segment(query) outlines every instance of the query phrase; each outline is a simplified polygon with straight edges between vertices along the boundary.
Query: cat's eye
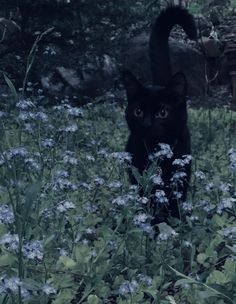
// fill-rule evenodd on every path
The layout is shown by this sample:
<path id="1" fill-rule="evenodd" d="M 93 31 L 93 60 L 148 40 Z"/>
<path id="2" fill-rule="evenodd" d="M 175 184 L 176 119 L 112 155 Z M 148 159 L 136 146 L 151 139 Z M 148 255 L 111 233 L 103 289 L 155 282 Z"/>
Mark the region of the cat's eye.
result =
<path id="1" fill-rule="evenodd" d="M 158 118 L 159 118 L 163 119 L 167 117 L 169 113 L 168 110 L 164 109 L 160 110 L 160 111 L 156 113 L 155 117 Z"/>
<path id="2" fill-rule="evenodd" d="M 143 111 L 139 108 L 135 108 L 134 111 L 134 115 L 137 117 L 142 118 L 143 116 Z"/>

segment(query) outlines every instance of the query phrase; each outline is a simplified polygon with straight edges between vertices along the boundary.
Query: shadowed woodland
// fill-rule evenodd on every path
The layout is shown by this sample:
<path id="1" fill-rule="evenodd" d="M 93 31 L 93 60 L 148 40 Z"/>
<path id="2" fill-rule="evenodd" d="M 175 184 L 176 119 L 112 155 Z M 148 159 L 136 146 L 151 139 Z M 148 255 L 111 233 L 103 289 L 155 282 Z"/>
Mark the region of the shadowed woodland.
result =
<path id="1" fill-rule="evenodd" d="M 231 304 L 236 303 L 236 59 L 236 0 L 175 0 L 171 1 L 157 0 L 113 0 L 1 0 L 0 12 L 0 304 Z M 181 26 L 175 26 L 170 34 L 169 45 L 172 73 L 170 82 L 164 87 L 150 87 L 152 76 L 148 47 L 151 30 L 161 11 L 170 5 L 179 5 L 189 24 L 196 24 L 197 34 L 193 25 L 193 40 L 188 39 Z M 169 60 L 161 73 L 169 75 Z M 159 41 L 162 33 L 168 36 L 168 31 L 158 29 Z M 163 54 L 162 49 L 152 40 L 156 50 Z M 166 40 L 162 46 L 168 50 Z M 176 8 L 171 13 L 178 14 Z M 163 23 L 169 24 L 170 18 Z M 188 14 L 183 7 L 194 16 Z"/>
<path id="2" fill-rule="evenodd" d="M 146 83 L 150 82 L 150 70 L 147 51 L 150 28 L 161 8 L 169 4 L 177 4 L 173 1 L 120 1 L 105 3 L 101 1 L 52 1 L 41 0 L 34 3 L 26 0 L 13 1 L 3 1 L 0 11 L 1 15 L 0 28 L 1 39 L 0 50 L 0 63 L 1 69 L 14 84 L 17 88 L 21 88 L 30 61 L 32 66 L 27 74 L 27 80 L 33 84 L 32 89 L 43 89 L 44 94 L 53 102 L 65 95 L 74 96 L 74 100 L 80 104 L 91 98 L 103 95 L 104 92 L 113 91 L 120 88 L 119 74 L 122 69 L 127 67 L 131 69 Z M 193 98 L 200 95 L 202 99 L 196 101 L 206 105 L 218 103 L 227 104 L 230 100 L 230 88 L 229 63 L 225 54 L 227 47 L 233 43 L 235 39 L 234 34 L 235 10 L 233 1 L 218 1 L 180 1 L 182 5 L 188 7 L 195 16 L 198 32 L 198 42 L 186 42 L 186 38 L 183 32 L 177 28 L 172 33 L 172 39 L 171 54 L 174 70 L 184 70 L 190 80 L 190 94 Z M 7 91 L 3 77 L 1 83 L 2 94 Z M 32 52 L 32 47 L 41 34 L 44 33 Z M 202 100 L 204 95 L 209 97 L 207 101 Z M 121 95 L 118 91 L 117 98 Z M 193 59 L 195 64 L 190 63 Z"/>

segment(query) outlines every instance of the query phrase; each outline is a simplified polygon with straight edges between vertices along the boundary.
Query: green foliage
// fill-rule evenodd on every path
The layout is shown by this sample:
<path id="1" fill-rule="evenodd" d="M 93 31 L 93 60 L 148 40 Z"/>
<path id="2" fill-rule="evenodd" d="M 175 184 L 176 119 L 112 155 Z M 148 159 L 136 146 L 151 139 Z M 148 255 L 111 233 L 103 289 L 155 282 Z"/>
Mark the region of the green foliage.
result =
<path id="1" fill-rule="evenodd" d="M 227 108 L 219 109 L 189 109 L 189 122 L 192 135 L 193 174 L 188 201 L 180 207 L 185 221 L 173 219 L 171 227 L 165 223 L 159 224 L 159 234 L 155 239 L 147 212 L 149 202 L 139 197 L 136 189 L 129 184 L 126 172 L 129 160 L 128 155 L 116 152 L 123 151 L 128 133 L 124 118 L 124 109 L 117 104 L 107 103 L 89 104 L 82 109 L 72 107 L 65 102 L 58 106 L 46 109 L 40 106 L 40 100 L 21 100 L 7 112 L 1 112 L 0 181 L 0 270 L 2 274 L 0 285 L 2 303 L 77 303 L 103 303 L 107 301 L 119 303 L 218 303 L 234 303 L 236 299 L 235 224 L 235 172 L 230 169 L 228 151 L 236 146 L 235 135 L 236 114 Z M 150 168 L 142 179 L 142 183 L 147 186 L 148 195 L 155 166 Z"/>
<path id="2" fill-rule="evenodd" d="M 52 27 L 61 35 L 56 38 L 52 35 L 51 40 L 53 39 L 56 44 L 66 46 L 68 40 L 74 40 L 73 45 L 77 48 L 77 54 L 83 55 L 85 51 L 92 51 L 97 54 L 112 53 L 124 38 L 128 30 L 133 34 L 149 28 L 148 24 L 157 13 L 160 7 L 160 1 L 153 1 L 149 0 L 141 1 L 137 1 L 129 0 L 125 2 L 121 0 L 104 2 L 103 0 L 99 0 L 95 1 L 75 0 L 66 1 L 62 0 L 42 0 L 33 2 L 26 0 L 11 0 L 4 3 L 1 9 L 6 17 L 17 14 L 21 16 L 19 22 L 23 32 L 22 37 L 27 42 L 32 40 L 35 32 L 40 30 L 42 32 Z"/>

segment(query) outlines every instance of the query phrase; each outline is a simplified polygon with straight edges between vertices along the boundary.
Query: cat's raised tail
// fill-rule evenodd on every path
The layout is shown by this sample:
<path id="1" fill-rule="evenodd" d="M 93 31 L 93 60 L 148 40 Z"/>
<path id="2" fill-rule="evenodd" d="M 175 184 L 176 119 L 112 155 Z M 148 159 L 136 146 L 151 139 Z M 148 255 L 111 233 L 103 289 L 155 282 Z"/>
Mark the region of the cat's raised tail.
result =
<path id="1" fill-rule="evenodd" d="M 152 78 L 154 85 L 165 86 L 167 85 L 172 75 L 171 68 L 169 50 L 169 45 L 168 41 L 170 33 L 172 29 L 175 25 L 180 25 L 184 30 L 190 39 L 194 40 L 197 39 L 197 31 L 193 16 L 186 9 L 179 6 L 170 6 L 163 10 L 157 18 L 152 29 L 149 44 L 149 53 L 151 66 Z"/>

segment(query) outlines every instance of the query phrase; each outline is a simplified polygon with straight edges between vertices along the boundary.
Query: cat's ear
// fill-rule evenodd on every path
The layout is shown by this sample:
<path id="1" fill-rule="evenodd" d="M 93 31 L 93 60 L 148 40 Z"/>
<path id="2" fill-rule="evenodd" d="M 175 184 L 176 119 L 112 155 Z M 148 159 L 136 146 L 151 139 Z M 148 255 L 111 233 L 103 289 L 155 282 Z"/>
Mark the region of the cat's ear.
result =
<path id="1" fill-rule="evenodd" d="M 122 79 L 127 95 L 128 101 L 131 101 L 135 99 L 140 93 L 144 88 L 142 85 L 136 78 L 129 70 L 124 70 L 122 73 Z"/>
<path id="2" fill-rule="evenodd" d="M 185 99 L 187 92 L 187 81 L 185 75 L 181 72 L 179 72 L 172 76 L 172 77 L 168 86 L 167 87 L 174 93 L 181 98 L 183 98 Z"/>

